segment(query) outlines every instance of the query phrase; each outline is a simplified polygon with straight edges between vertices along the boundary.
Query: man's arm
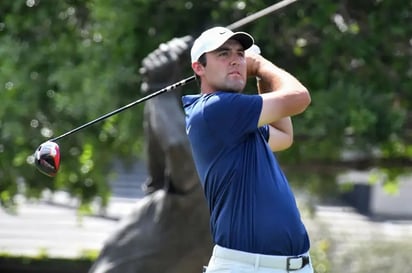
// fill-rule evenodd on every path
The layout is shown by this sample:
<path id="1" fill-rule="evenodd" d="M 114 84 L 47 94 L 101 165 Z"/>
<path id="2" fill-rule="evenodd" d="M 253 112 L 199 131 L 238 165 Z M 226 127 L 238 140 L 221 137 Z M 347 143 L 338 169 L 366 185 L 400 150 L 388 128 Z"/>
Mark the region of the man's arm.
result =
<path id="1" fill-rule="evenodd" d="M 290 117 L 284 117 L 269 124 L 269 138 L 268 143 L 272 151 L 279 151 L 284 150 L 288 148 L 292 145 L 293 141 L 293 128 L 292 121 Z M 258 79 L 257 82 L 258 94 L 262 94 L 275 91 L 276 90 L 272 90 L 269 84 L 261 79 Z"/>
<path id="2" fill-rule="evenodd" d="M 248 76 L 255 76 L 259 78 L 258 85 L 259 94 L 261 94 L 263 101 L 262 109 L 258 125 L 261 126 L 265 124 L 269 124 L 270 131 L 269 144 L 272 150 L 276 151 L 289 148 L 293 141 L 293 129 L 290 117 L 303 112 L 310 103 L 310 95 L 308 91 L 294 76 L 270 62 L 260 55 L 251 53 L 246 54 L 247 60 Z"/>

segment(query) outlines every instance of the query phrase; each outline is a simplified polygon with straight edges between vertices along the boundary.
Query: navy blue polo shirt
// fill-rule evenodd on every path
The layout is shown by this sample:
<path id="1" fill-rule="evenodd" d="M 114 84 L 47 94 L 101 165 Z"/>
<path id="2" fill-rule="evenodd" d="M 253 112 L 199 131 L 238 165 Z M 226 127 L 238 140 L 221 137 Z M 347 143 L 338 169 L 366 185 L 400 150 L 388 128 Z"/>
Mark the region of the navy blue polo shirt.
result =
<path id="1" fill-rule="evenodd" d="M 206 95 L 189 95 L 182 98 L 184 108 L 186 116 L 186 129 L 191 145 L 194 160 L 204 191 L 209 206 L 212 236 L 215 243 L 224 247 L 249 252 L 272 255 L 298 255 L 309 251 L 309 238 L 300 217 L 296 202 L 287 180 L 267 142 L 269 136 L 268 125 L 257 128 L 258 121 L 262 106 L 262 98 L 258 95 L 250 95 L 226 92 L 217 92 Z"/>

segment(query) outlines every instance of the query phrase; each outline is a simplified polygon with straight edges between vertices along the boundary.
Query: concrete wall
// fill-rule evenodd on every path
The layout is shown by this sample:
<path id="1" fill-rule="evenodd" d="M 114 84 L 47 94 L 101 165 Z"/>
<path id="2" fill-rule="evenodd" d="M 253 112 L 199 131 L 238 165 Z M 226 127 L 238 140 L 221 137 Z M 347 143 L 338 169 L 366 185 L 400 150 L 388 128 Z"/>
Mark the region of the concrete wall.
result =
<path id="1" fill-rule="evenodd" d="M 351 190 L 342 194 L 343 198 L 360 212 L 372 216 L 378 217 L 380 216 L 394 218 L 412 218 L 412 175 L 399 177 L 398 180 L 398 190 L 394 193 L 390 193 L 384 188 L 385 177 L 371 171 L 366 171 L 362 172 L 358 171 L 350 171 L 340 176 L 338 180 L 340 184 L 345 184 L 349 183 L 353 186 Z M 372 175 L 377 182 L 371 184 L 371 179 Z"/>
<path id="2" fill-rule="evenodd" d="M 399 181 L 399 189 L 397 193 L 391 194 L 386 193 L 384 188 L 383 183 L 377 183 L 371 187 L 370 202 L 370 210 L 372 214 L 377 215 L 382 215 L 398 217 L 412 217 L 412 177 L 402 177 Z"/>

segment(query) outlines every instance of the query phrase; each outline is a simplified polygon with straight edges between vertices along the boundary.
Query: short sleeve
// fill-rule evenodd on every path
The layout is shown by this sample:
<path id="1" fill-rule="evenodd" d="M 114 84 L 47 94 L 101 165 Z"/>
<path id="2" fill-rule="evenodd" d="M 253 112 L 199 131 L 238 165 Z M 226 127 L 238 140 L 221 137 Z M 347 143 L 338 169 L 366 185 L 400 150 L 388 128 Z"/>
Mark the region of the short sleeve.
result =
<path id="1" fill-rule="evenodd" d="M 208 125 L 214 134 L 226 141 L 239 141 L 246 135 L 253 132 L 257 129 L 258 122 L 262 106 L 262 98 L 258 95 L 249 95 L 236 93 L 218 92 L 208 98 L 207 102 L 206 102 L 203 115 Z"/>

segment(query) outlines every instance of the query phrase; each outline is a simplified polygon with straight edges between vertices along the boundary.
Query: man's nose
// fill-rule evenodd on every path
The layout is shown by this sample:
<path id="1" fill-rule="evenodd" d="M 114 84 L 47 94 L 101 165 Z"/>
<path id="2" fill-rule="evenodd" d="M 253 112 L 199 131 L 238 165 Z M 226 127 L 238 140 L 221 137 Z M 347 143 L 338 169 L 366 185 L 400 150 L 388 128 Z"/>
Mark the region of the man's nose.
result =
<path id="1" fill-rule="evenodd" d="M 230 64 L 233 65 L 237 65 L 241 62 L 241 58 L 240 56 L 236 54 L 232 54 Z"/>

